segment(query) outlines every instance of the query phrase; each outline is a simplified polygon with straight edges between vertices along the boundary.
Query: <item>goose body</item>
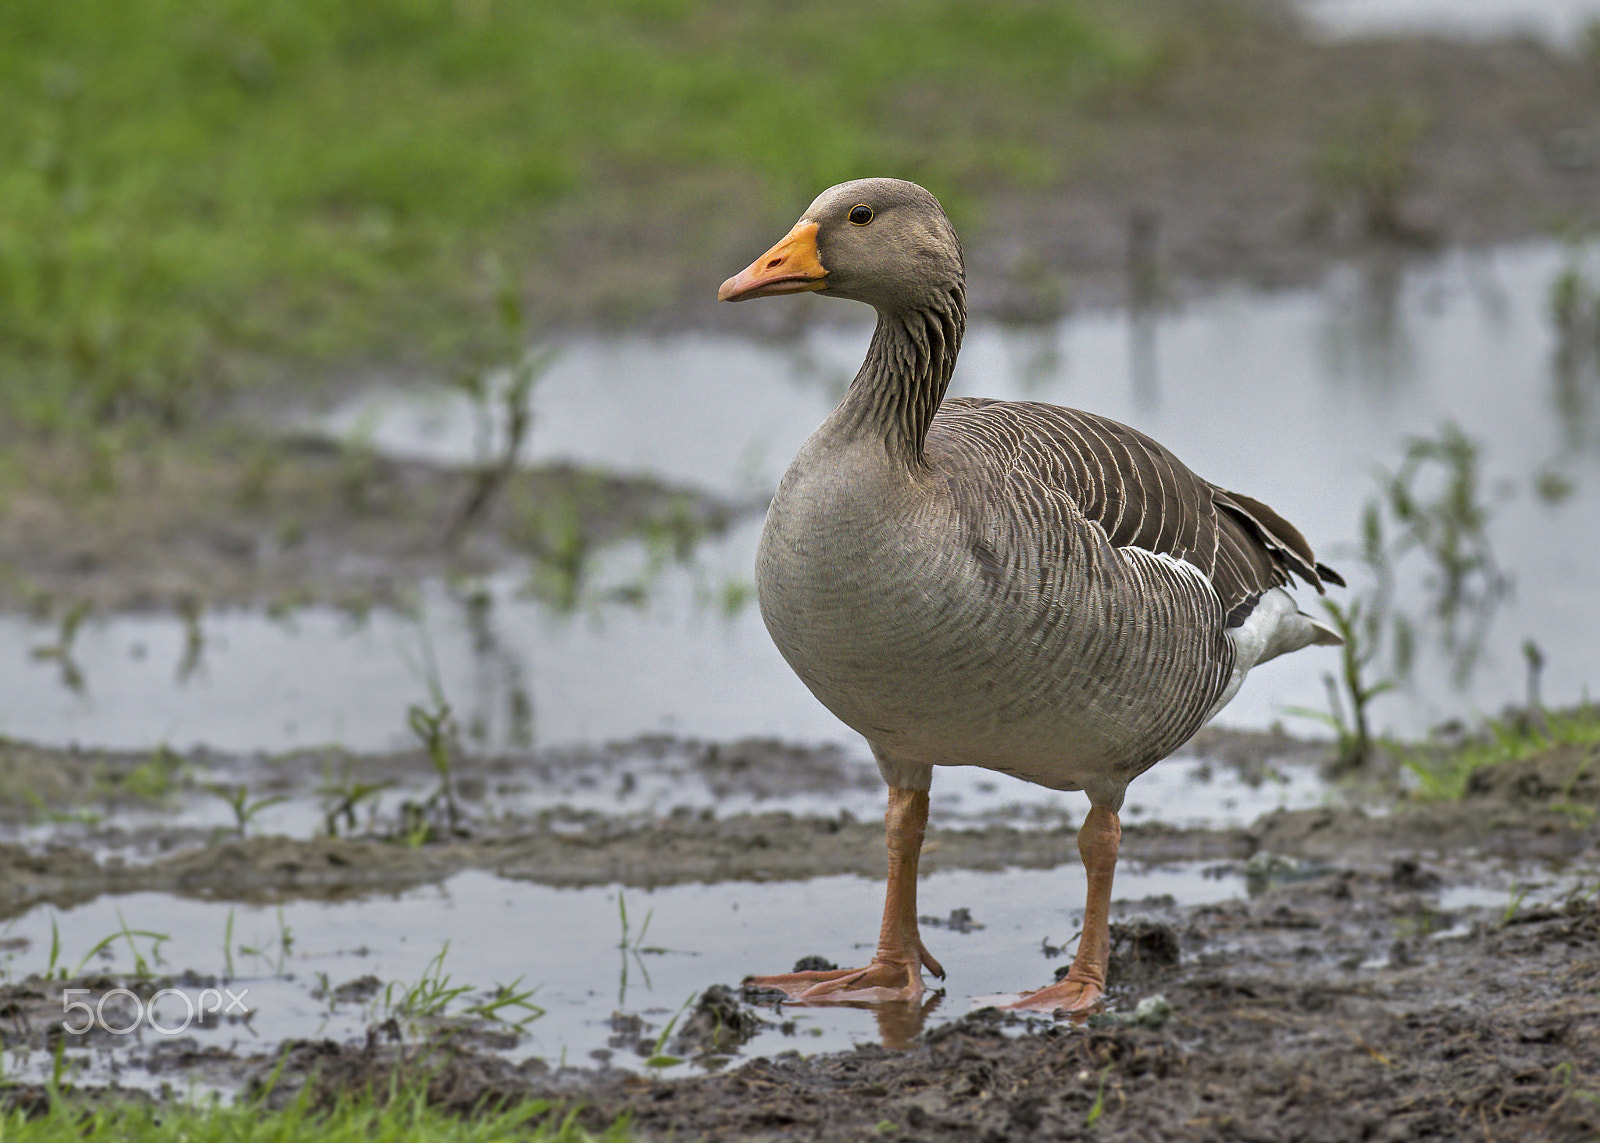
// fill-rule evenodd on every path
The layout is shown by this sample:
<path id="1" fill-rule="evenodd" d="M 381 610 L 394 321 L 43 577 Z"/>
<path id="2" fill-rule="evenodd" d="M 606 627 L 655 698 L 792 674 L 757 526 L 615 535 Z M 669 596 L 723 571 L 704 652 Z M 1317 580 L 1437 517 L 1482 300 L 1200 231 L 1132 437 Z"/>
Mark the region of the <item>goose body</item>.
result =
<path id="1" fill-rule="evenodd" d="M 878 955 L 867 969 L 754 978 L 804 1001 L 909 999 L 921 994 L 920 968 L 939 969 L 922 945 L 915 924 L 915 870 L 935 766 L 978 765 L 1055 789 L 1086 791 L 1092 807 L 1079 838 L 1091 885 L 1083 937 L 1069 980 L 1023 997 L 1023 1007 L 1077 1010 L 1093 1004 L 1103 990 L 1110 886 L 1124 792 L 1131 780 L 1177 748 L 1236 693 L 1250 668 L 1277 655 L 1339 636 L 1300 611 L 1284 588 L 1297 576 L 1316 588 L 1341 580 L 1316 561 L 1301 534 L 1265 505 L 1202 480 L 1159 444 L 1136 430 L 1090 413 L 1038 403 L 944 398 L 966 323 L 960 244 L 932 194 L 899 180 L 869 179 L 840 185 L 821 194 L 783 241 L 721 288 L 726 300 L 816 289 L 869 302 L 880 316 L 865 362 L 842 402 L 800 449 L 779 485 L 762 534 L 755 570 L 762 615 L 780 652 L 821 703 L 870 742 L 889 788 L 890 885 Z"/>
<path id="2" fill-rule="evenodd" d="M 779 650 L 821 702 L 885 756 L 905 766 L 978 765 L 1057 789 L 1094 789 L 1097 802 L 1119 808 L 1126 783 L 1181 745 L 1236 689 L 1248 669 L 1272 655 L 1328 637 L 1268 576 L 1252 593 L 1255 605 L 1234 628 L 1226 625 L 1228 602 L 1192 555 L 1219 577 L 1218 548 L 1248 527 L 1215 503 L 1233 504 L 1143 434 L 1087 413 L 1038 404 L 953 400 L 944 403 L 930 425 L 927 470 L 913 475 L 874 448 L 819 430 L 789 468 L 770 510 L 758 555 L 757 581 L 763 616 Z M 1110 471 L 1126 490 L 1135 459 L 1189 494 L 1188 544 L 1155 534 L 1145 543 L 1119 543 L 1082 508 L 1097 472 Z M 1120 457 L 1122 469 L 1098 468 Z M 1193 510 L 1210 501 L 1207 519 Z"/>

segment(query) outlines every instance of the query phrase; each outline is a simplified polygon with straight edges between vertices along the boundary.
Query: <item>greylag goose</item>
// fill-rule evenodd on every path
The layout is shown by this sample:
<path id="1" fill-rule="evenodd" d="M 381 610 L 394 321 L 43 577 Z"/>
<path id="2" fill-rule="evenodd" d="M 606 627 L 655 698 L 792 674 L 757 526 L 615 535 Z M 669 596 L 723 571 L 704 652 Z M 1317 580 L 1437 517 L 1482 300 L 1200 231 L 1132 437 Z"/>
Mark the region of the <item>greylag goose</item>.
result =
<path id="1" fill-rule="evenodd" d="M 1266 505 L 1199 479 L 1163 446 L 1129 427 L 1086 412 L 1033 402 L 945 398 L 966 321 L 963 259 L 955 231 L 934 196 L 914 183 L 882 178 L 846 182 L 821 193 L 782 240 L 718 290 L 724 302 L 811 291 L 871 304 L 878 319 L 865 361 L 839 405 L 801 448 L 782 479 L 765 521 L 756 566 L 760 612 L 781 654 L 821 703 L 868 740 L 888 788 L 886 902 L 876 954 L 865 968 L 750 977 L 747 983 L 806 1003 L 914 1001 L 923 994 L 922 970 L 945 975 L 919 936 L 915 888 L 934 766 L 977 765 L 1059 790 L 1083 790 L 1092 805 L 1077 836 L 1088 885 L 1081 937 L 1068 975 L 1012 1005 L 1047 1012 L 1082 1012 L 1102 1000 L 1109 950 L 1109 906 L 1128 782 L 1176 749 L 1235 695 L 1250 668 L 1288 651 L 1341 641 L 1332 629 L 1299 611 L 1284 587 L 1296 576 L 1317 589 L 1343 580 L 1316 560 L 1301 534 Z"/>

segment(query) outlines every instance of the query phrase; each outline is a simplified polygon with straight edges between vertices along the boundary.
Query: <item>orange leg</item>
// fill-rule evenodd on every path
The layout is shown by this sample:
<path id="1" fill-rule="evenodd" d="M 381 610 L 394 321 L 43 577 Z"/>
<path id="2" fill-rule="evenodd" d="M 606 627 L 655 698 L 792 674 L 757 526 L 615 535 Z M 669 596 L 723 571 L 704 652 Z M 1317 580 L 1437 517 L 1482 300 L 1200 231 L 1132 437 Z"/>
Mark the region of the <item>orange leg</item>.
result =
<path id="1" fill-rule="evenodd" d="M 917 1000 L 924 992 L 920 971 L 925 967 L 942 980 L 945 972 L 921 943 L 917 920 L 916 891 L 917 871 L 929 809 L 929 793 L 891 787 L 885 816 L 888 868 L 885 908 L 877 951 L 871 964 L 863 968 L 826 971 L 810 971 L 745 978 L 746 986 L 783 992 L 789 999 L 809 1004 L 860 1003 Z"/>
<path id="2" fill-rule="evenodd" d="M 1073 1013 L 1084 1012 L 1098 1004 L 1104 992 L 1110 948 L 1109 915 L 1113 878 L 1120 840 L 1120 822 L 1116 812 L 1092 806 L 1079 832 L 1078 844 L 1087 879 L 1087 892 L 1082 933 L 1073 964 L 1064 978 L 1052 985 L 1023 995 L 1008 1008 L 1053 1013 L 1060 1012 Z"/>

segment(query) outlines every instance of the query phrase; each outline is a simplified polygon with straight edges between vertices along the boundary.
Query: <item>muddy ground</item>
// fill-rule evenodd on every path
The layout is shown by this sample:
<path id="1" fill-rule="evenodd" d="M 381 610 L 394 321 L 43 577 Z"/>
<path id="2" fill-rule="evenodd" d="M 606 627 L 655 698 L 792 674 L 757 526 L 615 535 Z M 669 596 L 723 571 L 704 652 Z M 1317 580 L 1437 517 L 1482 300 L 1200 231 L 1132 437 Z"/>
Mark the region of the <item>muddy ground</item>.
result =
<path id="1" fill-rule="evenodd" d="M 806 1058 L 794 1050 L 699 1079 L 661 1083 L 629 1076 L 551 1077 L 540 1067 L 513 1068 L 484 1052 L 304 1042 L 289 1049 L 289 1074 L 331 1090 L 427 1071 L 432 1097 L 467 1111 L 485 1099 L 538 1094 L 581 1109 L 581 1121 L 598 1128 L 624 1113 L 640 1137 L 665 1139 L 844 1140 L 884 1137 L 926 1140 L 1101 1139 L 1156 1140 L 1587 1140 L 1600 1135 L 1600 907 L 1590 898 L 1458 928 L 1428 908 L 1434 876 L 1425 866 L 1398 860 L 1386 875 L 1342 870 L 1210 910 L 1166 909 L 1171 919 L 1120 928 L 1124 946 L 1158 949 L 1153 966 L 1125 968 L 1118 1013 L 1077 1025 L 1015 1019 L 990 1008 L 941 1027 L 904 1052 L 871 1045 L 847 1054 Z"/>
<path id="2" fill-rule="evenodd" d="M 485 1099 L 548 1095 L 598 1127 L 625 1113 L 641 1137 L 668 1139 L 1397 1139 L 1582 1140 L 1600 1137 L 1600 910 L 1591 894 L 1526 909 L 1443 911 L 1439 894 L 1517 862 L 1600 886 L 1600 755 L 1572 748 L 1484 772 L 1461 803 L 1413 805 L 1382 782 L 1345 805 L 1270 815 L 1245 828 L 1210 831 L 1130 824 L 1122 853 L 1129 863 L 1201 859 L 1261 872 L 1250 899 L 1199 908 L 1170 900 L 1120 903 L 1118 973 L 1109 1013 L 1083 1027 L 975 1013 L 896 1050 L 873 1045 L 842 1055 L 744 1060 L 732 1053 L 742 1020 L 781 1016 L 719 992 L 675 1048 L 720 1069 L 686 1081 L 508 1063 L 483 1030 L 454 1026 L 419 1044 L 375 1027 L 364 1043 L 298 1042 L 242 1057 L 166 1044 L 141 1066 L 236 1089 L 260 1082 L 287 1051 L 278 1099 L 305 1082 L 325 1093 L 425 1072 L 435 1097 L 467 1112 Z M 1381 267 L 1451 245 L 1499 242 L 1594 224 L 1600 216 L 1600 69 L 1528 41 L 1469 44 L 1419 38 L 1327 44 L 1270 15 L 1226 37 L 1202 37 L 1148 89 L 1109 103 L 1091 134 L 1072 124 L 1040 143 L 1074 157 L 1060 186 L 962 188 L 974 310 L 1010 320 L 1049 319 L 1074 306 L 1179 300 L 1223 280 L 1275 285 L 1308 282 L 1342 258 Z M 212 437 L 96 458 L 28 444 L 29 480 L 0 503 L 0 603 L 63 617 L 83 603 L 102 609 L 339 601 L 358 608 L 398 600 L 421 578 L 527 560 L 570 576 L 589 547 L 638 534 L 687 543 L 749 510 L 683 490 L 563 469 L 518 475 L 469 530 L 456 529 L 478 477 L 261 430 L 268 395 Z M 591 755 L 519 757 L 463 763 L 457 776 L 469 826 L 462 835 L 440 820 L 424 845 L 403 845 L 379 827 L 294 839 L 61 819 L 50 843 L 0 843 L 0 914 L 143 888 L 245 901 L 360 895 L 474 868 L 560 885 L 786 879 L 883 869 L 879 822 L 776 814 L 637 816 L 558 811 L 518 819 L 493 812 L 498 789 L 542 772 L 607 764 L 599 747 Z M 705 237 L 700 195 L 617 185 L 619 202 L 553 221 L 565 236 L 528 285 L 552 332 L 625 317 L 636 326 L 722 325 L 772 338 L 829 315 L 827 303 L 717 309 L 714 285 L 782 232 L 803 205 Z M 90 803 L 114 812 L 151 756 L 73 752 L 0 742 L 0 814 L 11 828 Z M 992 823 L 930 831 L 924 869 L 1063 866 L 1064 881 L 1079 877 L 1071 832 Z M 821 788 L 864 780 L 834 757 L 768 743 L 700 744 L 687 753 L 731 791 L 774 779 Z M 8 1045 L 48 1047 L 61 1013 L 36 980 L 0 989 L 0 1031 Z M 295 759 L 183 758 L 196 772 L 220 768 L 262 793 L 294 786 Z M 1338 155 L 1415 127 L 1393 182 L 1377 185 Z M 1311 747 L 1215 733 L 1202 743 L 1229 765 Z M 429 764 L 420 754 L 351 759 L 358 775 L 425 783 Z M 6 1096 L 25 1105 L 43 1096 L 24 1084 Z M 888 1013 L 903 1033 L 916 1015 Z"/>
<path id="3" fill-rule="evenodd" d="M 64 445 L 34 450 L 30 484 L 0 501 L 0 605 L 63 618 L 78 610 L 162 609 L 190 613 L 203 607 L 262 604 L 283 610 L 318 601 L 359 612 L 375 605 L 404 605 L 421 579 L 446 575 L 468 577 L 517 561 L 532 566 L 531 585 L 558 602 L 578 588 L 585 560 L 597 547 L 633 536 L 681 550 L 764 507 L 764 501 L 733 501 L 647 479 L 561 464 L 485 478 L 484 472 L 391 458 L 364 447 L 296 434 L 263 442 L 229 432 L 222 438 L 127 450 L 109 461 L 103 493 L 82 487 L 82 457 Z"/>
<path id="4" fill-rule="evenodd" d="M 842 1054 L 805 1055 L 761 1042 L 770 1058 L 748 1059 L 739 1049 L 754 1023 L 784 1021 L 766 997 L 740 997 L 737 980 L 706 980 L 699 1005 L 675 1031 L 668 1050 L 700 1061 L 701 1076 L 665 1081 L 639 1074 L 661 1028 L 636 1016 L 617 1017 L 615 1044 L 629 1068 L 576 1069 L 499 1054 L 518 1040 L 514 1029 L 465 1020 L 408 1036 L 392 1020 L 373 1023 L 364 1040 L 292 1042 L 239 1051 L 154 1036 L 121 1064 L 180 1089 L 193 1082 L 235 1091 L 264 1084 L 283 1058 L 270 1098 L 287 1099 L 307 1083 L 324 1099 L 355 1086 L 384 1090 L 397 1070 L 465 1114 L 484 1101 L 542 1097 L 598 1128 L 625 1114 L 640 1137 L 655 1139 L 1063 1138 L 1172 1139 L 1591 1139 L 1600 1128 L 1600 747 L 1566 747 L 1478 772 L 1460 803 L 1414 804 L 1372 777 L 1320 809 L 1273 812 L 1243 829 L 1208 830 L 1129 824 L 1122 859 L 1130 865 L 1201 859 L 1248 875 L 1249 897 L 1198 907 L 1167 897 L 1118 901 L 1110 1004 L 1083 1026 L 979 1011 L 922 1033 L 924 1013 L 911 1005 L 879 1013 L 883 1042 Z M 459 823 L 417 846 L 377 819 L 335 838 L 237 837 L 229 830 L 127 834 L 88 822 L 47 846 L 0 845 L 0 914 L 141 889 L 230 900 L 342 899 L 432 881 L 469 866 L 555 885 L 797 879 L 832 873 L 881 874 L 880 824 L 782 813 L 619 817 L 556 811 L 518 817 L 495 812 L 495 791 L 502 782 L 547 782 L 658 756 L 667 743 L 649 739 L 602 749 L 461 763 Z M 863 779 L 839 754 L 753 741 L 735 744 L 672 743 L 688 770 L 738 793 L 831 788 Z M 7 783 L 35 783 L 61 805 L 93 803 L 112 816 L 136 797 L 125 786 L 149 756 L 55 751 L 9 743 L 0 747 Z M 1025 830 L 999 823 L 929 830 L 925 869 L 1060 867 L 1064 883 L 1078 879 L 1071 826 Z M 130 980 L 99 975 L 63 982 L 26 978 L 0 988 L 5 1045 L 47 1053 L 60 1034 L 59 987 L 85 987 L 94 999 L 121 985 L 145 996 L 166 985 L 216 985 L 196 978 Z M 1326 748 L 1277 736 L 1211 730 L 1196 745 L 1213 764 L 1247 770 Z M 1445 894 L 1509 869 L 1571 885 L 1565 896 L 1528 906 L 1513 892 L 1500 907 L 1445 907 Z M 304 795 L 309 766 L 200 754 L 180 760 L 193 779 L 281 775 L 261 788 Z M 430 770 L 420 754 L 360 758 L 359 776 L 416 785 Z M 7 1097 L 28 1106 L 46 1097 L 25 1083 Z M 358 979 L 332 983 L 343 995 L 378 986 Z"/>
<path id="5" fill-rule="evenodd" d="M 647 738 L 611 746 L 459 761 L 451 782 L 460 816 L 452 826 L 439 799 L 433 766 L 423 752 L 344 757 L 341 776 L 350 783 L 390 782 L 408 791 L 429 827 L 424 845 L 402 835 L 418 820 L 400 815 L 346 820 L 331 812 L 315 837 L 259 836 L 253 827 L 177 828 L 154 819 L 133 828 L 119 823 L 119 812 L 152 800 L 130 791 L 149 779 L 152 754 L 54 750 L 0 739 L 0 785 L 8 794 L 0 825 L 12 829 L 58 815 L 47 846 L 0 841 L 0 918 L 48 901 L 62 907 L 107 893 L 153 891 L 248 902 L 341 897 L 432 881 L 467 868 L 558 886 L 619 884 L 647 888 L 691 882 L 794 880 L 841 874 L 881 876 L 884 862 L 882 821 L 775 811 L 722 814 L 679 807 L 664 815 L 606 813 L 563 806 L 558 793 L 532 814 L 503 813 L 496 802 L 535 785 L 554 790 L 569 776 L 611 784 L 659 767 L 663 753 L 686 759 L 675 772 L 702 780 L 724 797 L 824 793 L 877 784 L 875 773 L 828 748 L 799 748 L 763 738 L 722 744 Z M 1389 805 L 1400 795 L 1393 780 L 1348 786 L 1343 804 L 1267 814 L 1248 826 L 1220 830 L 1126 821 L 1120 860 L 1149 865 L 1189 861 L 1244 862 L 1259 854 L 1370 871 L 1422 855 L 1459 885 L 1486 859 L 1567 864 L 1586 860 L 1598 834 L 1589 826 L 1600 796 L 1600 749 L 1567 746 L 1478 773 L 1464 801 Z M 1027 829 L 1005 822 L 940 826 L 935 818 L 926 840 L 921 870 L 1041 868 L 1077 863 L 1075 821 Z M 306 753 L 242 759 L 201 752 L 163 758 L 172 775 L 155 805 L 207 788 L 243 786 L 253 799 L 300 798 L 328 807 L 336 805 L 318 786 L 327 758 Z M 1187 751 L 1236 770 L 1321 756 L 1330 748 L 1274 734 L 1207 728 Z"/>

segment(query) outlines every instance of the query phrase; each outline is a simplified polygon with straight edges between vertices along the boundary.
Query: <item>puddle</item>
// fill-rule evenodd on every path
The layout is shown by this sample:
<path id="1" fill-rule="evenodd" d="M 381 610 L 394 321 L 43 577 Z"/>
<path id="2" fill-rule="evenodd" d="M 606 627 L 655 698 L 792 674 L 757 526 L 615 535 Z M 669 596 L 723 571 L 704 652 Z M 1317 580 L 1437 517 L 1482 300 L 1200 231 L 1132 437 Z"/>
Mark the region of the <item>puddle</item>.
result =
<path id="1" fill-rule="evenodd" d="M 30 649 L 54 642 L 53 629 L 16 615 L 0 616 L 1 680 L 15 683 L 0 714 L 0 733 L 33 742 L 131 748 L 160 743 L 238 751 L 332 745 L 368 752 L 413 744 L 405 715 L 410 704 L 430 704 L 435 685 L 450 701 L 472 744 L 492 749 L 608 740 L 649 732 L 724 737 L 770 733 L 809 742 L 836 736 L 836 722 L 805 695 L 768 640 L 753 607 L 730 619 L 708 592 L 737 575 L 748 579 L 758 522 L 727 541 L 702 544 L 694 567 L 674 566 L 656 577 L 643 604 L 563 613 L 522 594 L 523 577 L 511 571 L 478 584 L 487 609 L 438 582 L 424 585 L 411 616 L 378 608 L 361 618 L 327 607 L 306 607 L 280 619 L 254 611 L 228 610 L 205 614 L 198 657 L 181 622 L 168 616 L 116 616 L 84 623 L 72 647 L 82 689 L 63 686 L 61 665 L 32 657 Z M 633 546 L 601 554 L 589 577 L 597 595 L 637 580 L 649 556 Z"/>
<path id="2" fill-rule="evenodd" d="M 1376 35 L 1431 34 L 1482 39 L 1521 35 L 1533 36 L 1558 47 L 1577 46 L 1588 23 L 1600 18 L 1600 4 L 1593 0 L 1300 0 L 1299 6 L 1315 24 L 1334 36 L 1349 38 Z"/>
<path id="3" fill-rule="evenodd" d="M 1488 535 L 1515 588 L 1496 614 L 1479 668 L 1459 687 L 1444 654 L 1422 646 L 1415 675 L 1429 684 L 1375 702 L 1378 727 L 1415 734 L 1446 718 L 1494 712 L 1525 689 L 1524 640 L 1535 640 L 1545 659 L 1545 702 L 1577 703 L 1593 685 L 1592 630 L 1571 617 L 1600 614 L 1600 533 L 1587 526 L 1600 493 L 1600 387 L 1589 373 L 1561 372 L 1547 312 L 1548 289 L 1569 255 L 1548 244 L 1442 258 L 1407 270 L 1346 268 L 1319 289 L 1266 295 L 1236 289 L 1169 315 L 1087 314 L 1032 329 L 980 323 L 969 333 L 953 390 L 1086 406 L 1150 430 L 1203 473 L 1265 497 L 1303 528 L 1327 559 L 1351 571 L 1361 507 L 1375 493 L 1374 470 L 1398 464 L 1404 439 L 1452 420 L 1484 446 L 1480 484 L 1492 509 Z M 206 612 L 194 634 L 169 616 L 109 616 L 86 621 L 72 649 L 82 691 L 65 686 L 62 665 L 31 653 L 56 641 L 55 630 L 14 614 L 0 618 L 0 734 L 51 744 L 141 748 L 156 744 L 270 751 L 326 743 L 364 752 L 409 744 L 404 711 L 438 688 L 456 708 L 473 747 L 491 750 L 615 740 L 653 732 L 720 740 L 763 734 L 866 752 L 804 689 L 775 652 L 748 594 L 758 523 L 752 522 L 662 567 L 641 544 L 600 554 L 579 612 L 567 615 L 524 595 L 517 570 L 484 581 L 481 608 L 443 584 L 424 585 L 412 616 L 305 608 L 280 621 L 249 610 Z M 829 409 L 860 358 L 866 329 L 827 327 L 777 347 L 706 334 L 568 342 L 536 390 L 532 460 L 565 459 L 657 474 L 732 495 L 772 486 L 794 448 Z M 476 413 L 450 396 L 384 391 L 361 395 L 320 422 L 328 432 L 363 432 L 382 450 L 460 463 L 475 454 Z M 1264 728 L 1295 707 L 1322 708 L 1332 652 L 1309 651 L 1264 667 L 1223 714 L 1222 725 Z M 1413 567 L 1398 604 L 1420 608 L 1424 575 Z M 1571 494 L 1541 500 L 1534 485 L 1554 480 Z M 1242 426 L 1270 426 L 1239 447 Z M 1291 727 L 1316 734 L 1320 724 L 1300 717 Z M 708 435 L 705 409 L 727 422 Z"/>
<path id="4" fill-rule="evenodd" d="M 151 893 L 106 896 L 76 908 L 35 907 L 0 930 L 8 980 L 44 970 L 58 938 L 60 966 L 122 977 L 135 971 L 135 951 L 155 974 L 177 978 L 155 1009 L 159 1032 L 146 1021 L 125 1035 L 68 1040 L 69 1060 L 85 1083 L 115 1077 L 125 1086 L 157 1086 L 169 1076 L 142 1069 L 162 1042 L 188 1036 L 187 1052 L 264 1053 L 290 1037 L 356 1042 L 393 1014 L 404 990 L 429 976 L 441 988 L 463 990 L 444 1010 L 455 1015 L 511 984 L 543 1012 L 500 1048 L 511 1058 L 587 1067 L 603 1064 L 643 1072 L 665 1028 L 690 1000 L 713 984 L 735 985 L 748 972 L 785 971 L 801 956 L 820 955 L 844 965 L 869 959 L 884 889 L 880 880 L 829 876 L 805 882 L 692 884 L 660 889 L 559 889 L 468 871 L 427 887 L 335 904 L 298 901 L 271 908 L 192 900 Z M 836 1052 L 860 1043 L 905 1042 L 1012 991 L 1040 986 L 1066 961 L 1081 920 L 1082 869 L 1071 864 L 1054 870 L 952 871 L 927 875 L 918 889 L 925 940 L 948 972 L 941 997 L 920 1026 L 849 1008 L 762 1009 L 767 1024 L 739 1053 L 745 1057 Z M 1246 897 L 1245 872 L 1193 864 L 1141 869 L 1127 861 L 1118 868 L 1114 920 L 1178 921 L 1174 898 L 1188 910 Z M 1431 913 L 1454 926 L 1438 929 L 1440 941 L 1471 931 L 1473 917 L 1494 923 L 1508 910 L 1555 902 L 1572 888 L 1567 879 L 1525 870 L 1525 880 L 1453 886 L 1438 893 Z M 12 1045 L 5 1066 L 13 1079 L 37 1078 L 50 1070 L 50 1055 Z M 216 989 L 235 1017 L 201 1025 L 189 1017 L 204 988 Z M 1229 946 L 1226 938 L 1204 945 L 1205 959 L 1225 964 Z M 663 1075 L 686 1074 L 700 1065 L 685 1063 L 657 1069 Z M 125 1027 L 139 1018 L 119 1011 L 110 1025 Z M 529 1009 L 507 1009 L 508 1022 L 531 1016 Z M 929 922 L 953 916 L 971 925 Z"/>
<path id="5" fill-rule="evenodd" d="M 543 1011 L 508 1055 L 585 1066 L 601 1063 L 643 1071 L 640 1040 L 651 1043 L 686 1002 L 712 984 L 736 985 L 748 972 L 787 971 L 799 956 L 821 954 L 842 963 L 869 960 L 882 903 L 882 881 L 835 876 L 800 883 L 688 885 L 623 893 L 629 928 L 625 950 L 617 889 L 558 889 L 466 871 L 439 885 L 338 904 L 295 902 L 276 908 L 197 901 L 150 893 L 103 897 L 77 908 L 37 907 L 3 928 L 12 980 L 47 967 L 55 923 L 63 964 L 71 968 L 104 938 L 125 928 L 168 935 L 156 950 L 151 937 L 135 936 L 134 944 L 156 974 L 197 973 L 161 1002 L 157 1023 L 207 1045 L 251 1055 L 295 1036 L 360 1041 L 367 1027 L 388 1017 L 381 987 L 368 1001 L 342 1001 L 312 995 L 362 977 L 416 984 L 450 939 L 440 972 L 472 990 L 448 1010 L 456 1012 L 515 980 Z M 926 924 L 923 936 L 948 971 L 944 999 L 928 1014 L 927 1028 L 967 1013 L 986 995 L 1043 985 L 1070 954 L 1043 955 L 1041 942 L 1070 947 L 1078 928 L 1083 890 L 1081 868 L 1068 865 L 1054 871 L 938 872 L 921 881 L 920 904 L 925 915 L 943 918 L 964 907 L 978 927 L 968 933 Z M 807 1055 L 880 1040 L 878 1024 L 867 1010 L 787 1007 L 743 1050 L 745 1055 L 769 1055 L 795 1047 Z M 1190 906 L 1241 896 L 1243 876 L 1210 876 L 1199 866 L 1141 870 L 1127 864 L 1117 870 L 1118 901 L 1134 902 L 1169 894 Z M 161 1034 L 144 1025 L 124 1038 L 95 1037 L 84 1081 L 105 1080 L 116 1059 L 124 1086 L 159 1084 L 128 1061 L 161 1041 Z M 201 1027 L 184 1018 L 203 987 L 227 988 L 250 1009 L 250 1018 Z M 118 975 L 134 971 L 132 949 L 119 937 L 85 967 Z M 50 1071 L 47 1053 L 6 1059 L 8 1076 L 22 1078 Z M 619 1042 L 615 1013 L 644 1019 L 640 1030 Z M 1160 912 L 1160 901 L 1117 912 Z"/>

